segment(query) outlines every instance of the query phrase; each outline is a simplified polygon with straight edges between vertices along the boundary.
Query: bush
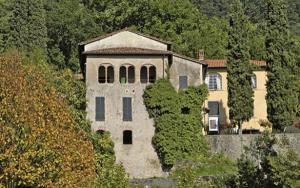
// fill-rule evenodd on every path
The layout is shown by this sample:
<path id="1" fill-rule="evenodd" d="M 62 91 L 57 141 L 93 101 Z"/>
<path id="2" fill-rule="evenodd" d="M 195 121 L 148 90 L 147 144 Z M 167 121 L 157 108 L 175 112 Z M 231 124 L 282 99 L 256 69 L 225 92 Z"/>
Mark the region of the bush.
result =
<path id="1" fill-rule="evenodd" d="M 155 134 L 153 138 L 153 143 L 164 168 L 170 168 L 175 164 L 177 160 L 200 154 L 206 154 L 208 146 L 202 134 L 203 123 L 202 122 L 202 107 L 207 95 L 207 89 L 204 85 L 197 87 L 190 87 L 177 93 L 176 91 L 168 80 L 163 79 L 156 82 L 156 83 L 147 87 L 143 95 L 145 104 L 149 114 L 149 116 L 155 120 Z"/>
<path id="2" fill-rule="evenodd" d="M 76 128 L 77 126 L 66 103 L 59 95 L 53 87 L 46 87 L 47 83 L 42 76 L 35 72 L 31 66 L 25 67 L 21 64 L 21 58 L 15 55 L 0 57 L 0 126 L 0 182 L 2 185 L 11 184 L 28 187 L 91 187 L 95 176 L 94 156 L 93 147 L 88 136 L 84 131 Z"/>

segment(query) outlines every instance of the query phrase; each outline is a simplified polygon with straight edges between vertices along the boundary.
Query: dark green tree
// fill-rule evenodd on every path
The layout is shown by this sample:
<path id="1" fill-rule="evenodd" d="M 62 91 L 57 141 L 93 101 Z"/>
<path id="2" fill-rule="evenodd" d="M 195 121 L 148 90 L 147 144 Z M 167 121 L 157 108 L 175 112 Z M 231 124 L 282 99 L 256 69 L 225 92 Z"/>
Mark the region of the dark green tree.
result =
<path id="1" fill-rule="evenodd" d="M 47 30 L 45 17 L 46 15 L 44 7 L 44 0 L 28 0 L 28 18 L 27 22 L 28 32 L 28 43 L 30 48 L 40 48 L 46 50 L 47 44 Z"/>
<path id="2" fill-rule="evenodd" d="M 10 20 L 10 26 L 11 26 L 10 30 L 9 47 L 13 47 L 19 49 L 24 50 L 27 48 L 28 34 L 27 20 L 28 16 L 28 5 L 27 1 L 21 0 L 14 0 L 13 5 L 12 16 Z"/>
<path id="3" fill-rule="evenodd" d="M 230 118 L 234 124 L 238 125 L 241 133 L 241 126 L 243 122 L 249 120 L 253 115 L 253 92 L 251 84 L 252 69 L 250 63 L 250 58 L 248 36 L 248 21 L 244 13 L 241 2 L 238 0 L 234 0 L 234 1 L 231 7 L 230 22 L 230 27 L 228 43 L 228 62 L 227 64 L 228 74 L 227 78 L 228 82 L 228 98 L 229 114 Z"/>
<path id="4" fill-rule="evenodd" d="M 268 0 L 267 5 L 268 10 L 267 21 L 267 34 L 266 38 L 267 58 L 266 56 L 268 76 L 267 87 L 267 105 L 268 119 L 273 125 L 275 129 L 284 130 L 285 127 L 292 125 L 295 118 L 298 104 L 299 104 L 297 91 L 296 77 L 293 73 L 295 66 L 294 54 L 292 52 L 292 45 L 289 34 L 287 14 L 287 7 L 284 1 L 280 0 Z"/>
<path id="5" fill-rule="evenodd" d="M 10 30 L 9 47 L 17 48 L 17 49 L 29 52 L 36 48 L 40 48 L 46 50 L 47 34 L 47 30 L 46 26 L 45 17 L 44 0 L 14 0 L 12 8 L 13 8 L 11 17 L 10 22 L 10 26 L 11 26 Z"/>

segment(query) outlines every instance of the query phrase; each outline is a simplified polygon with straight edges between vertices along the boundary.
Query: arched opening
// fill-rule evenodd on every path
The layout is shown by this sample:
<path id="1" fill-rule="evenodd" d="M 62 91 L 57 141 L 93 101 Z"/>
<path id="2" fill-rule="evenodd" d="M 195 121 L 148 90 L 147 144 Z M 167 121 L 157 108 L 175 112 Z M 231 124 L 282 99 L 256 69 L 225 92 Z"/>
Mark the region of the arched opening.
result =
<path id="1" fill-rule="evenodd" d="M 119 75 L 120 79 L 120 83 L 124 84 L 127 83 L 126 68 L 125 66 L 121 66 L 120 68 Z"/>
<path id="2" fill-rule="evenodd" d="M 154 83 L 156 80 L 156 67 L 155 66 L 151 66 L 149 69 L 149 81 L 150 83 Z"/>
<path id="3" fill-rule="evenodd" d="M 124 130 L 126 131 L 123 131 L 123 144 L 128 145 L 132 144 L 132 131 L 128 130 Z"/>
<path id="4" fill-rule="evenodd" d="M 128 69 L 128 83 L 134 83 L 135 81 L 135 67 L 133 66 L 129 66 Z"/>
<path id="5" fill-rule="evenodd" d="M 114 83 L 114 70 L 113 66 L 108 66 L 107 69 L 107 83 Z"/>
<path id="6" fill-rule="evenodd" d="M 100 66 L 98 70 L 98 82 L 101 83 L 105 83 L 106 81 L 106 68 L 104 66 Z"/>
<path id="7" fill-rule="evenodd" d="M 105 133 L 105 130 L 100 129 L 96 131 L 97 134 L 102 135 Z"/>
<path id="8" fill-rule="evenodd" d="M 140 72 L 140 82 L 143 83 L 147 83 L 148 75 L 147 67 L 146 66 L 142 66 Z"/>

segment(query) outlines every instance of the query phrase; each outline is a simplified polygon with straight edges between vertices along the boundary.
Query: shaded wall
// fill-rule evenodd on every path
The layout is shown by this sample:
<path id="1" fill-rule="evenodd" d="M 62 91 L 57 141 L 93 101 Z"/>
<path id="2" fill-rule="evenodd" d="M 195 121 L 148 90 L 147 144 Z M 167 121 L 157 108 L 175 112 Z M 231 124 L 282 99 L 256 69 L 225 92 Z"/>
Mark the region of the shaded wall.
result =
<path id="1" fill-rule="evenodd" d="M 208 135 L 210 136 L 206 136 L 206 138 L 210 146 L 213 153 L 225 153 L 223 154 L 231 159 L 235 160 L 239 158 L 243 151 L 244 146 L 250 146 L 250 143 L 253 142 L 258 135 L 241 135 L 243 136 L 237 135 Z M 300 133 L 291 133 L 287 134 L 276 134 L 275 136 L 280 139 L 285 135 L 288 139 L 290 144 L 295 151 L 300 155 Z"/>

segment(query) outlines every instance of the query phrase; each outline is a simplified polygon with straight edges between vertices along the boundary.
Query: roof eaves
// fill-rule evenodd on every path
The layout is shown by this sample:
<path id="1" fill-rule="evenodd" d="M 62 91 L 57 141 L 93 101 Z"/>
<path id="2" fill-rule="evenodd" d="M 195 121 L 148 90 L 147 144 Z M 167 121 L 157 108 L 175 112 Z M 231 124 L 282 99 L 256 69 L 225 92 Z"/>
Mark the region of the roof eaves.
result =
<path id="1" fill-rule="evenodd" d="M 208 65 L 204 62 L 206 61 L 200 61 L 196 59 L 189 57 L 179 54 L 173 52 L 173 56 L 174 56 L 187 60 L 200 64 L 204 65 Z"/>

